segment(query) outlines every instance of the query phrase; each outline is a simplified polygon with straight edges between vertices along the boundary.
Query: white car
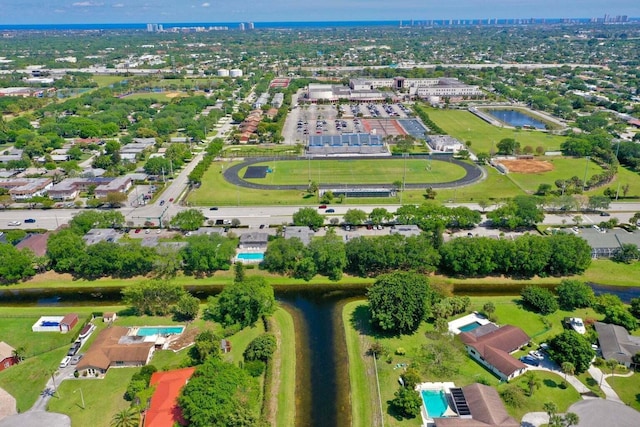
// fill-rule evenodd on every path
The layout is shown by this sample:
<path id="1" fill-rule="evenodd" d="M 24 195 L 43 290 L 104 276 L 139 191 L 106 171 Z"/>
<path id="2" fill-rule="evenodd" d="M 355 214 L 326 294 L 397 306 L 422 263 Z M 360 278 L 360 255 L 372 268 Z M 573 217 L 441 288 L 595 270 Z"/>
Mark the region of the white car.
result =
<path id="1" fill-rule="evenodd" d="M 529 355 L 534 358 L 538 360 L 544 360 L 544 356 L 538 351 L 533 350 L 529 352 Z"/>
<path id="2" fill-rule="evenodd" d="M 63 358 L 59 366 L 60 368 L 64 368 L 68 366 L 69 365 L 71 361 L 71 357 L 69 356 L 65 356 L 64 360 Z"/>
<path id="3" fill-rule="evenodd" d="M 570 318 L 569 321 L 571 328 L 580 334 L 584 334 L 586 333 L 586 329 L 582 319 L 580 318 Z"/>
<path id="4" fill-rule="evenodd" d="M 10 226 L 19 226 L 23 223 L 20 221 L 11 221 L 7 224 Z"/>

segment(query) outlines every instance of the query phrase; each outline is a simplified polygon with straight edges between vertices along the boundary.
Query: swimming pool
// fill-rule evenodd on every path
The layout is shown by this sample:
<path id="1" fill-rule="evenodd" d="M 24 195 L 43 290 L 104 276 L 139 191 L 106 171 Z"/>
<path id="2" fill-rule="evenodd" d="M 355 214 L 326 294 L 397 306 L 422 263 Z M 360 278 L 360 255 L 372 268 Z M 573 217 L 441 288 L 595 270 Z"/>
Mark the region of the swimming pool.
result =
<path id="1" fill-rule="evenodd" d="M 473 330 L 479 327 L 480 326 L 482 326 L 481 323 L 477 322 L 473 322 L 460 327 L 459 328 L 460 331 L 463 332 L 468 332 Z"/>
<path id="2" fill-rule="evenodd" d="M 421 390 L 421 396 L 429 418 L 441 418 L 445 413 L 448 408 L 448 405 L 444 390 Z"/>
<path id="3" fill-rule="evenodd" d="M 142 336 L 163 335 L 176 335 L 181 334 L 184 330 L 184 326 L 178 326 L 174 327 L 140 327 L 136 333 L 137 336 Z"/>
<path id="4" fill-rule="evenodd" d="M 264 257 L 264 253 L 261 252 L 253 253 L 239 252 L 236 257 L 238 260 L 249 261 L 263 261 Z"/>

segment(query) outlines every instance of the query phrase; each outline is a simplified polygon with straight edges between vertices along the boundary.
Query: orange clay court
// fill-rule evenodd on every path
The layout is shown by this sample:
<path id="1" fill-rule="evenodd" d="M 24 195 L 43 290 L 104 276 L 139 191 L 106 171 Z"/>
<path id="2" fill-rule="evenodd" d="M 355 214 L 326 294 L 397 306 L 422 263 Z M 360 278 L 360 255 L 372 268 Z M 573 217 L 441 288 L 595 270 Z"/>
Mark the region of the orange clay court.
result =
<path id="1" fill-rule="evenodd" d="M 517 173 L 538 173 L 547 172 L 554 169 L 554 165 L 547 161 L 543 161 L 526 159 L 521 159 L 519 160 L 500 160 L 500 163 L 507 167 L 510 172 Z"/>

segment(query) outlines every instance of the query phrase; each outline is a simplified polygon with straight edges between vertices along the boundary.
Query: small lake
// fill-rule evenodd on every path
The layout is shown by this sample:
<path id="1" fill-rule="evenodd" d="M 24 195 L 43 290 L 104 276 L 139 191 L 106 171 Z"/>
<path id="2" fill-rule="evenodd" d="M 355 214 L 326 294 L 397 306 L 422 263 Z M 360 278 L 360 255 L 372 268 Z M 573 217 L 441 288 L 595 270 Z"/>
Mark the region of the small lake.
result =
<path id="1" fill-rule="evenodd" d="M 482 110 L 487 113 L 510 126 L 517 127 L 532 127 L 538 129 L 546 129 L 546 124 L 532 117 L 516 110 L 494 109 Z"/>

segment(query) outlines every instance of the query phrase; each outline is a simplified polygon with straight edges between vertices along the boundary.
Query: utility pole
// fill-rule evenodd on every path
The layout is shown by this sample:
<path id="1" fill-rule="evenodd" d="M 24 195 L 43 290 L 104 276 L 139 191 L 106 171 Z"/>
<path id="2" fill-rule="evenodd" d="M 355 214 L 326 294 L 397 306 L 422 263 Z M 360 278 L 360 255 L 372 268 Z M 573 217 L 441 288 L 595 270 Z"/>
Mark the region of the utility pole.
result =
<path id="1" fill-rule="evenodd" d="M 586 156 L 585 174 L 583 184 L 583 191 L 585 190 L 586 186 L 587 178 L 588 168 L 590 157 L 591 156 Z"/>

